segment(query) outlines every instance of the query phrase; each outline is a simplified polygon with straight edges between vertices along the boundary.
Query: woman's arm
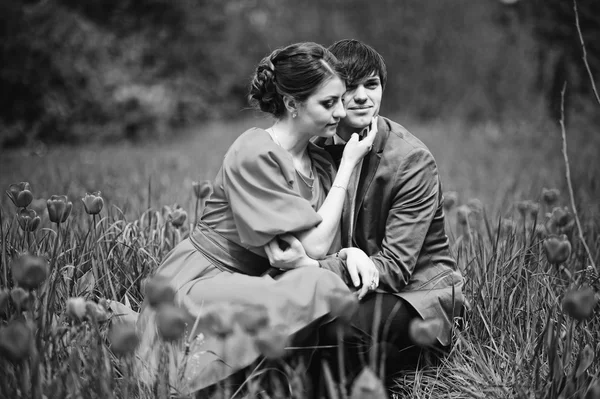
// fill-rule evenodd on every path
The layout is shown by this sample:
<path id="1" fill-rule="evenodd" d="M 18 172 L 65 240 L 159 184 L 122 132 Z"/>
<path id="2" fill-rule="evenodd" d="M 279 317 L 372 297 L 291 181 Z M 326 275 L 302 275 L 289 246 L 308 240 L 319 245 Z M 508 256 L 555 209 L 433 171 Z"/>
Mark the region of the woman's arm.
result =
<path id="1" fill-rule="evenodd" d="M 360 160 L 369 152 L 372 147 L 377 130 L 376 123 L 372 123 L 372 128 L 364 139 L 360 141 L 357 134 L 353 134 L 345 147 L 342 159 L 337 174 L 329 192 L 325 200 L 317 212 L 322 218 L 322 222 L 315 227 L 298 233 L 296 235 L 305 249 L 308 256 L 314 259 L 321 259 L 325 257 L 333 242 L 340 222 L 343 206 L 345 202 L 347 189 L 351 176 Z"/>

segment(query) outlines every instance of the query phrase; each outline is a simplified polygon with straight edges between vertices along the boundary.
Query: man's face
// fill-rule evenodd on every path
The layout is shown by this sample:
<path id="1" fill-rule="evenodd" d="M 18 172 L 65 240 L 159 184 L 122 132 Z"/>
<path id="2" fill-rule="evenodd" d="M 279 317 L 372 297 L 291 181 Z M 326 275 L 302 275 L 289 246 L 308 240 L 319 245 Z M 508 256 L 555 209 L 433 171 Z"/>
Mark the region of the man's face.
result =
<path id="1" fill-rule="evenodd" d="M 343 96 L 344 105 L 347 116 L 340 121 L 340 127 L 355 130 L 364 128 L 370 124 L 373 116 L 378 115 L 381 102 L 383 89 L 381 83 L 380 77 L 374 71 L 370 76 L 358 81 L 353 85 L 348 85 L 346 91 Z"/>

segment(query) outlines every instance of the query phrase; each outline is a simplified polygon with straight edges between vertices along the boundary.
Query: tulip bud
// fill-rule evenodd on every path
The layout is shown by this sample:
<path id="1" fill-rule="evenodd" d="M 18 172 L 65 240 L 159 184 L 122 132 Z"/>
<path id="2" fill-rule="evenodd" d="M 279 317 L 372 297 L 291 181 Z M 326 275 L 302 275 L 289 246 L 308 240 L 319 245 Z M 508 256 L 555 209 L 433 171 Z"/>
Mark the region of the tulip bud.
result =
<path id="1" fill-rule="evenodd" d="M 232 306 L 227 304 L 228 305 L 219 305 L 206 309 L 205 313 L 201 315 L 198 324 L 198 328 L 220 339 L 224 339 L 233 333 L 235 318 L 240 314 L 239 310 L 234 310 Z"/>
<path id="2" fill-rule="evenodd" d="M 108 336 L 111 351 L 118 357 L 122 357 L 134 352 L 140 341 L 135 328 L 135 324 L 131 323 L 116 323 L 111 326 Z"/>
<path id="3" fill-rule="evenodd" d="M 423 347 L 433 346 L 442 330 L 442 321 L 437 318 L 432 318 L 424 320 L 420 318 L 414 318 L 409 325 L 409 335 L 412 341 L 417 345 Z"/>
<path id="4" fill-rule="evenodd" d="M 519 201 L 516 203 L 516 207 L 520 215 L 524 218 L 526 217 L 527 211 L 529 207 L 529 200 L 522 200 L 524 201 Z"/>
<path id="5" fill-rule="evenodd" d="M 47 207 L 50 221 L 54 223 L 62 223 L 66 221 L 72 209 L 72 202 L 68 201 L 67 195 L 52 195 L 50 199 L 47 200 Z"/>
<path id="6" fill-rule="evenodd" d="M 514 220 L 506 218 L 502 218 L 500 222 L 500 230 L 501 234 L 508 235 L 515 232 L 517 228 L 517 225 Z"/>
<path id="7" fill-rule="evenodd" d="M 476 198 L 472 198 L 467 202 L 467 206 L 471 211 L 473 213 L 479 216 L 483 215 L 483 211 L 484 209 L 483 204 L 480 200 Z"/>
<path id="8" fill-rule="evenodd" d="M 8 289 L 4 288 L 0 288 L 0 318 L 2 318 L 8 316 L 9 310 L 9 298 L 10 294 Z"/>
<path id="9" fill-rule="evenodd" d="M 284 326 L 275 326 L 271 328 L 260 330 L 256 336 L 254 342 L 257 349 L 260 353 L 268 359 L 279 359 L 284 356 L 289 337 Z"/>
<path id="10" fill-rule="evenodd" d="M 38 227 L 41 221 L 40 217 L 36 215 L 38 214 L 32 209 L 22 208 L 18 213 L 17 221 L 21 229 L 26 232 L 31 232 L 35 231 Z"/>
<path id="11" fill-rule="evenodd" d="M 443 206 L 446 211 L 450 211 L 458 202 L 458 193 L 454 191 L 450 191 L 443 194 Z"/>
<path id="12" fill-rule="evenodd" d="M 145 288 L 145 295 L 148 300 L 150 306 L 157 308 L 160 304 L 173 304 L 175 297 L 175 291 L 173 287 L 169 284 L 169 280 L 163 277 L 158 276 L 154 276 L 146 281 Z"/>
<path id="13" fill-rule="evenodd" d="M 14 260 L 11 266 L 14 281 L 20 286 L 26 289 L 32 290 L 38 288 L 45 280 L 48 274 L 48 265 L 46 260 L 42 257 L 31 255 L 27 253 L 24 253 Z"/>
<path id="14" fill-rule="evenodd" d="M 33 302 L 33 297 L 30 292 L 27 291 L 20 287 L 16 287 L 11 290 L 10 295 L 12 300 L 16 307 L 18 311 L 26 311 L 31 309 Z"/>
<path id="15" fill-rule="evenodd" d="M 201 182 L 193 182 L 192 184 L 194 192 L 196 198 L 201 199 L 207 198 L 211 194 L 213 190 L 212 186 L 212 182 L 208 180 L 205 180 Z"/>
<path id="16" fill-rule="evenodd" d="M 99 214 L 102 209 L 104 204 L 104 200 L 101 196 L 101 192 L 99 191 L 91 194 L 87 193 L 82 199 L 86 213 L 90 215 L 94 215 Z"/>
<path id="17" fill-rule="evenodd" d="M 587 287 L 581 289 L 569 291 L 563 299 L 562 303 L 563 311 L 576 320 L 582 320 L 587 319 L 592 316 L 595 307 L 597 303 L 597 299 L 595 295 L 595 290 L 591 287 Z"/>
<path id="18" fill-rule="evenodd" d="M 169 219 L 170 219 L 172 224 L 175 228 L 179 228 L 180 227 L 184 224 L 187 217 L 187 212 L 180 208 L 176 208 L 171 214 L 170 212 Z"/>
<path id="19" fill-rule="evenodd" d="M 551 236 L 544 239 L 543 244 L 547 259 L 550 263 L 555 264 L 559 264 L 565 262 L 569 257 L 571 253 L 571 245 L 566 235 L 562 234 L 564 235 L 558 236 Z"/>
<path id="20" fill-rule="evenodd" d="M 567 207 L 562 208 L 558 207 L 553 208 L 549 222 L 554 224 L 559 234 L 567 233 L 571 231 L 575 225 L 575 219 L 573 215 Z"/>
<path id="21" fill-rule="evenodd" d="M 101 305 L 92 301 L 86 301 L 85 308 L 86 306 L 86 313 L 96 322 L 104 322 L 108 320 L 108 313 L 105 308 Z"/>
<path id="22" fill-rule="evenodd" d="M 17 208 L 24 208 L 28 206 L 31 202 L 33 200 L 33 196 L 31 192 L 30 186 L 28 182 L 21 182 L 16 184 L 11 184 L 6 192 L 8 196 Z"/>
<path id="23" fill-rule="evenodd" d="M 16 364 L 29 356 L 33 337 L 31 330 L 24 321 L 18 320 L 14 320 L 5 326 L 0 328 L 0 357 L 3 357 Z"/>
<path id="24" fill-rule="evenodd" d="M 270 318 L 266 307 L 262 305 L 256 305 L 252 306 L 247 306 L 237 313 L 236 318 L 241 327 L 248 333 L 254 336 L 258 331 L 267 327 L 269 323 Z"/>
<path id="25" fill-rule="evenodd" d="M 531 219 L 536 219 L 539 213 L 540 207 L 539 203 L 533 201 L 529 201 L 527 211 Z"/>
<path id="26" fill-rule="evenodd" d="M 470 216 L 471 212 L 470 208 L 466 205 L 462 205 L 458 207 L 457 212 L 457 221 L 459 224 L 464 226 L 468 224 L 469 214 Z"/>
<path id="27" fill-rule="evenodd" d="M 355 295 L 347 291 L 338 290 L 337 292 L 332 292 L 329 298 L 330 305 L 331 311 L 331 315 L 339 319 L 343 324 L 349 324 L 352 318 L 358 309 L 359 304 L 358 299 Z"/>
<path id="28" fill-rule="evenodd" d="M 86 300 L 81 297 L 76 297 L 74 298 L 68 298 L 66 305 L 66 313 L 72 320 L 80 322 L 83 321 L 87 313 L 86 304 Z"/>
<path id="29" fill-rule="evenodd" d="M 179 339 L 184 333 L 186 328 L 187 314 L 183 309 L 172 304 L 162 303 L 158 309 L 156 315 L 156 324 L 159 335 L 166 341 L 170 342 Z"/>
<path id="30" fill-rule="evenodd" d="M 543 188 L 542 193 L 542 200 L 546 206 L 551 207 L 555 205 L 558 201 L 560 193 L 560 192 L 557 188 L 551 189 Z"/>
<path id="31" fill-rule="evenodd" d="M 379 399 L 388 397 L 386 389 L 383 383 L 371 369 L 367 367 L 364 367 L 360 374 L 357 376 L 352 385 L 350 399 Z"/>

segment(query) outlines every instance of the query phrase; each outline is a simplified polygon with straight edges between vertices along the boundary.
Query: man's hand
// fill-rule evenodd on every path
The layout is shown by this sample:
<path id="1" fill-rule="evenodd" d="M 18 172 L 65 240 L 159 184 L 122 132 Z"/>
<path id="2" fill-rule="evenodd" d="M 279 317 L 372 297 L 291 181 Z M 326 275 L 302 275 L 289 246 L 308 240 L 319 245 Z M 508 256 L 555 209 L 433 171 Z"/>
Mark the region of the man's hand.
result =
<path id="1" fill-rule="evenodd" d="M 359 291 L 357 291 L 359 301 L 371 290 L 374 291 L 379 284 L 379 273 L 373 262 L 365 252 L 358 248 L 346 248 L 341 250 L 339 254 L 340 258 L 345 259 L 348 272 L 355 287 L 359 287 L 362 281 L 362 286 Z"/>
<path id="2" fill-rule="evenodd" d="M 284 234 L 277 237 L 264 246 L 265 251 L 269 259 L 271 266 L 284 270 L 289 270 L 301 267 L 318 267 L 319 265 L 317 261 L 309 257 L 308 256 L 302 244 L 296 237 L 291 234 Z M 282 243 L 285 249 L 282 249 Z"/>

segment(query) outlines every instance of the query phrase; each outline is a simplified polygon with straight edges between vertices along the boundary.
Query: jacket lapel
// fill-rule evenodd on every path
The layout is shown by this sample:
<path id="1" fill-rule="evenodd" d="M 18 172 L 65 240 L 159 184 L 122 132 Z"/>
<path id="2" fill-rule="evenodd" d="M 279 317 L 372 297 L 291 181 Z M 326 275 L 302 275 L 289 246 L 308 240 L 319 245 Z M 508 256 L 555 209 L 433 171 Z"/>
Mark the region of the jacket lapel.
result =
<path id="1" fill-rule="evenodd" d="M 364 158 L 360 177 L 358 184 L 356 195 L 355 206 L 353 211 L 352 230 L 354 230 L 359 212 L 365 199 L 366 194 L 372 182 L 378 167 L 388 138 L 391 131 L 383 119 L 384 118 L 378 117 L 378 131 L 374 141 L 373 148 L 369 154 Z"/>

